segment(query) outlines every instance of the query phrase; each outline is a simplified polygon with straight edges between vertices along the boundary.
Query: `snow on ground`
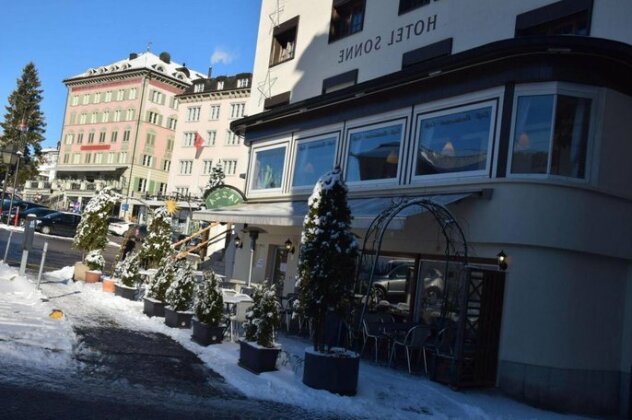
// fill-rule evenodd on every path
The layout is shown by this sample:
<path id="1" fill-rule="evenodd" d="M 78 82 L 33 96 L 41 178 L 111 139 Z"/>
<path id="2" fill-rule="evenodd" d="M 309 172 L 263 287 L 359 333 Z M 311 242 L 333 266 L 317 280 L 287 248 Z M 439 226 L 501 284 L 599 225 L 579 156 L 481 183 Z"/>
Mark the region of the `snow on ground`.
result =
<path id="1" fill-rule="evenodd" d="M 0 337 L 16 342 L 0 341 L 0 351 L 7 356 L 28 359 L 34 355 L 32 351 L 21 355 L 17 349 L 27 346 L 42 348 L 59 348 L 68 353 L 75 337 L 68 325 L 98 322 L 97 312 L 105 319 L 113 319 L 120 327 L 163 333 L 169 336 L 197 355 L 210 368 L 225 377 L 226 381 L 250 397 L 286 403 L 310 409 L 331 411 L 343 417 L 350 416 L 377 418 L 405 419 L 426 416 L 435 418 L 512 419 L 553 419 L 570 417 L 536 409 L 489 391 L 456 392 L 422 377 L 410 375 L 403 369 L 396 370 L 365 361 L 361 362 L 358 393 L 355 397 L 345 397 L 306 387 L 302 382 L 302 365 L 304 350 L 310 345 L 307 341 L 293 337 L 280 336 L 279 341 L 284 349 L 277 364 L 278 371 L 255 375 L 238 366 L 239 348 L 237 343 L 230 342 L 204 347 L 190 340 L 191 331 L 166 327 L 162 318 L 149 318 L 142 313 L 142 302 L 133 302 L 101 291 L 101 283 L 90 284 L 69 281 L 72 274 L 71 267 L 46 274 L 43 287 L 50 295 L 50 301 L 67 309 L 66 319 L 59 321 L 49 320 L 48 313 L 52 308 L 51 304 L 41 302 L 40 295 L 25 278 L 18 277 L 13 281 L 4 279 L 16 271 L 3 265 L 0 269 Z M 59 361 L 49 357 L 43 360 L 54 367 Z M 31 327 L 37 328 L 28 334 L 24 332 Z"/>

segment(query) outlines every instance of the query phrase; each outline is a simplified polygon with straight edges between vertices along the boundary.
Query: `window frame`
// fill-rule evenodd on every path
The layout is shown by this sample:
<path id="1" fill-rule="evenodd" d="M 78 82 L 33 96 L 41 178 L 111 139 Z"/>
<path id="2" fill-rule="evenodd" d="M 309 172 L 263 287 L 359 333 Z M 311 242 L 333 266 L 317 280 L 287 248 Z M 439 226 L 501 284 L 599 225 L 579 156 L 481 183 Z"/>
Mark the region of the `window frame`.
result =
<path id="1" fill-rule="evenodd" d="M 415 127 L 413 131 L 412 140 L 412 152 L 411 183 L 416 184 L 441 180 L 448 180 L 458 178 L 470 178 L 483 177 L 490 178 L 494 162 L 496 162 L 494 145 L 497 143 L 497 139 L 499 128 L 499 121 L 500 97 L 496 96 L 469 100 L 471 101 L 464 100 L 460 103 L 454 103 L 449 105 L 429 104 L 422 107 L 415 113 L 414 120 Z M 417 175 L 418 153 L 420 140 L 419 136 L 421 128 L 421 121 L 425 119 L 434 118 L 488 107 L 492 107 L 491 114 L 489 132 L 489 136 L 487 144 L 487 153 L 486 164 L 484 169 L 436 174 Z"/>
<path id="2" fill-rule="evenodd" d="M 313 143 L 329 139 L 333 137 L 335 142 L 333 159 L 332 164 L 332 169 L 334 169 L 339 158 L 338 153 L 339 155 L 340 140 L 341 134 L 339 130 L 325 133 L 302 137 L 298 137 L 293 143 L 292 148 L 291 165 L 291 169 L 288 175 L 289 179 L 289 184 L 291 192 L 308 191 L 313 189 L 314 185 L 307 185 L 295 186 L 293 185 L 297 162 L 299 145 L 306 143 Z"/>
<path id="3" fill-rule="evenodd" d="M 329 29 L 328 43 L 330 44 L 339 40 L 346 38 L 355 34 L 363 31 L 364 27 L 364 22 L 366 18 L 366 0 L 358 0 L 338 1 L 334 0 L 332 7 L 330 20 Z M 335 34 L 334 28 L 335 20 L 337 19 L 336 14 L 338 14 L 338 20 L 340 15 L 339 9 L 345 7 L 349 7 L 353 10 L 354 3 L 362 3 L 362 20 L 360 24 L 360 28 L 353 32 L 351 32 L 352 24 L 349 25 L 349 31 L 339 34 Z"/>
<path id="4" fill-rule="evenodd" d="M 599 104 L 602 93 L 598 87 L 561 82 L 547 82 L 545 83 L 522 84 L 516 86 L 512 104 L 511 123 L 508 149 L 506 177 L 512 179 L 553 180 L 581 184 L 589 184 L 592 177 L 591 171 L 595 138 L 598 122 Z M 554 95 L 554 99 L 552 115 L 552 121 L 547 160 L 547 172 L 542 174 L 536 173 L 512 173 L 516 116 L 518 100 L 522 96 Z M 557 100 L 560 95 L 591 100 L 586 146 L 586 155 L 584 173 L 584 177 L 582 178 L 553 174 L 551 172 L 553 141 L 555 129 L 555 120 L 557 109 Z"/>
<path id="5" fill-rule="evenodd" d="M 296 48 L 298 36 L 299 16 L 295 16 L 273 28 L 270 51 L 269 62 L 269 67 L 273 67 L 280 64 L 293 60 L 296 56 Z M 293 45 L 291 49 L 287 47 L 290 43 Z M 292 40 L 290 42 L 290 36 L 293 32 Z"/>
<path id="6" fill-rule="evenodd" d="M 283 139 L 274 141 L 252 148 L 251 153 L 252 159 L 250 160 L 249 177 L 247 181 L 247 186 L 248 196 L 263 196 L 278 195 L 284 190 L 288 175 L 287 174 L 288 153 L 290 150 L 290 138 L 285 138 Z M 285 148 L 280 187 L 258 189 L 252 187 L 256 176 L 255 169 L 258 153 L 281 148 Z"/>

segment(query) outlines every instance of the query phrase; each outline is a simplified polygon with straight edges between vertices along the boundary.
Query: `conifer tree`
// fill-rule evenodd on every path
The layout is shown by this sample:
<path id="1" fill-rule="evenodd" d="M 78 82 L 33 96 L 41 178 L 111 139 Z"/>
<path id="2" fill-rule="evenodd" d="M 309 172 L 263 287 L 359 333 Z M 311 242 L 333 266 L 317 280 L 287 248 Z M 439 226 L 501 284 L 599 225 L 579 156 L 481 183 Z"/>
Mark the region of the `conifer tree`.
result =
<path id="1" fill-rule="evenodd" d="M 261 287 L 256 288 L 253 297 L 253 306 L 246 315 L 246 322 L 244 323 L 245 337 L 247 341 L 255 341 L 260 345 L 264 347 L 270 348 L 274 347 L 274 331 L 279 327 L 280 323 L 279 303 L 277 297 L 274 284 L 265 282 Z"/>
<path id="2" fill-rule="evenodd" d="M 215 327 L 219 326 L 223 319 L 224 305 L 222 293 L 219 287 L 219 283 L 213 271 L 205 271 L 203 279 L 198 288 L 194 309 L 197 319 L 204 324 Z"/>
<path id="3" fill-rule="evenodd" d="M 195 286 L 195 278 L 190 264 L 185 259 L 177 262 L 177 267 L 175 279 L 167 289 L 165 297 L 165 302 L 170 306 L 172 310 L 181 312 L 190 310 L 193 302 L 193 297 Z"/>
<path id="4" fill-rule="evenodd" d="M 147 236 L 143 242 L 141 250 L 141 260 L 147 262 L 148 266 L 152 268 L 158 265 L 162 258 L 169 254 L 172 250 L 171 245 L 172 233 L 170 219 L 169 215 L 165 207 L 160 207 L 154 211 L 152 220 L 148 228 L 148 232 Z"/>
<path id="5" fill-rule="evenodd" d="M 107 239 L 108 223 L 107 218 L 110 214 L 119 196 L 109 188 L 103 188 L 87 204 L 82 215 L 81 220 L 77 228 L 73 243 L 74 247 L 85 252 L 104 249 L 107 244 Z"/>
<path id="6" fill-rule="evenodd" d="M 298 268 L 298 278 L 297 285 L 299 292 L 298 310 L 313 319 L 314 331 L 313 341 L 315 351 L 325 352 L 325 323 L 327 310 L 334 310 L 341 317 L 347 317 L 353 300 L 353 289 L 355 266 L 358 253 L 358 245 L 350 229 L 351 213 L 347 203 L 347 188 L 343 181 L 340 169 L 336 169 L 324 175 L 318 180 L 308 201 L 309 210 L 305 218 L 301 241 Z"/>
<path id="7" fill-rule="evenodd" d="M 165 301 L 166 292 L 170 285 L 175 280 L 176 272 L 175 260 L 173 256 L 167 255 L 160 260 L 156 274 L 151 276 L 147 286 L 147 297 L 163 302 Z"/>
<path id="8" fill-rule="evenodd" d="M 28 63 L 24 68 L 21 76 L 17 81 L 17 87 L 9 96 L 4 119 L 0 124 L 3 132 L 0 140 L 3 146 L 9 144 L 14 144 L 17 151 L 23 152 L 23 156 L 20 165 L 20 179 L 26 179 L 37 172 L 37 163 L 35 158 L 39 157 L 41 152 L 41 143 L 43 139 L 46 125 L 44 116 L 40 108 L 43 92 L 37 70 L 33 63 Z"/>

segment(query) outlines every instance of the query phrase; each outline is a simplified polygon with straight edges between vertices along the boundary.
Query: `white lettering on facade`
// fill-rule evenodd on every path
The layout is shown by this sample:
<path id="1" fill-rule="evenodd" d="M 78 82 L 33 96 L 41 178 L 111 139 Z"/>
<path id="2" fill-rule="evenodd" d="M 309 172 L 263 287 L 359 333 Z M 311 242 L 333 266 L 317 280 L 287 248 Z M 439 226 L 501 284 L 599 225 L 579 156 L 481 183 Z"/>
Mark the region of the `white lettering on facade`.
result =
<path id="1" fill-rule="evenodd" d="M 384 46 L 389 46 L 410 40 L 411 38 L 420 36 L 426 33 L 436 30 L 437 14 L 397 28 L 390 31 L 386 37 L 384 37 L 385 42 Z M 381 50 L 383 37 L 378 35 L 373 38 L 370 38 L 340 50 L 339 51 L 337 60 L 338 64 Z"/>

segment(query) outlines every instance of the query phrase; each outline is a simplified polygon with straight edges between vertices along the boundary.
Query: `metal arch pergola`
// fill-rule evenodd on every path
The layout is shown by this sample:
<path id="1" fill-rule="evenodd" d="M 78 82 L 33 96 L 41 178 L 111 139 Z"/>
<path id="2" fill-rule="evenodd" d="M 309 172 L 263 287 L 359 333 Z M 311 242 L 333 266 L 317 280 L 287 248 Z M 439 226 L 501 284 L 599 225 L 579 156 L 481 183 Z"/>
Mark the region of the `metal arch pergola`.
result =
<path id="1" fill-rule="evenodd" d="M 401 198 L 394 201 L 371 222 L 364 239 L 359 263 L 356 272 L 356 286 L 361 285 L 362 267 L 370 266 L 369 274 L 361 313 L 354 328 L 361 329 L 362 322 L 370 302 L 374 275 L 376 270 L 384 236 L 391 221 L 406 209 L 413 207 L 420 207 L 431 214 L 438 225 L 445 241 L 444 253 L 445 257 L 445 272 L 447 276 L 449 262 L 458 258 L 466 268 L 468 264 L 468 251 L 465 236 L 460 226 L 452 214 L 445 206 L 427 198 Z M 454 348 L 454 356 L 452 360 L 454 384 L 458 381 L 457 367 L 463 357 L 463 348 L 465 321 L 467 301 L 467 291 L 469 287 L 469 280 L 460 275 L 457 292 L 460 321 Z M 446 281 L 441 308 L 441 322 L 445 325 L 449 304 L 449 282 Z"/>

